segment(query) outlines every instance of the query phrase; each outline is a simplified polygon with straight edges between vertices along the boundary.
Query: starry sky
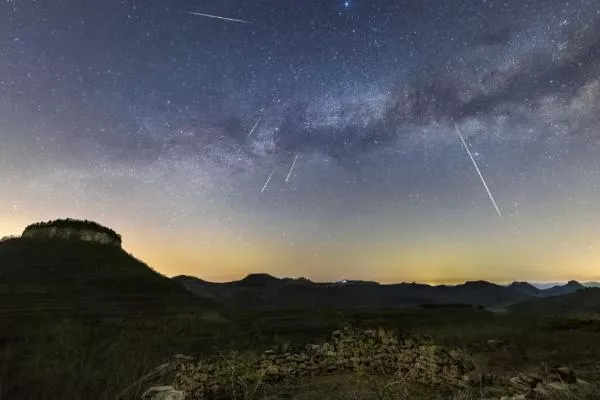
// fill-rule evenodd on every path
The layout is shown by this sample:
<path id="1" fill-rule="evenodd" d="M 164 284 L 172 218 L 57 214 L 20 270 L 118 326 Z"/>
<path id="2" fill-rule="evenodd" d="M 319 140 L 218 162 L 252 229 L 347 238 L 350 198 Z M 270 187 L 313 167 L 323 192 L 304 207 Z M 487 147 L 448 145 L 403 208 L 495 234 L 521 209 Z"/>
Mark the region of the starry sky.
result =
<path id="1" fill-rule="evenodd" d="M 0 4 L 0 236 L 20 233 L 29 222 L 65 217 L 93 219 L 122 233 L 125 248 L 165 275 L 188 274 L 216 281 L 238 279 L 250 272 L 267 272 L 277 276 L 304 276 L 315 280 L 368 279 L 383 282 L 416 281 L 438 284 L 485 278 L 492 281 L 594 279 L 600 278 L 600 3 L 595 0 L 348 0 L 253 0 L 108 0 L 97 2 L 78 0 L 3 0 Z M 473 161 L 479 168 L 491 195 L 485 189 Z"/>

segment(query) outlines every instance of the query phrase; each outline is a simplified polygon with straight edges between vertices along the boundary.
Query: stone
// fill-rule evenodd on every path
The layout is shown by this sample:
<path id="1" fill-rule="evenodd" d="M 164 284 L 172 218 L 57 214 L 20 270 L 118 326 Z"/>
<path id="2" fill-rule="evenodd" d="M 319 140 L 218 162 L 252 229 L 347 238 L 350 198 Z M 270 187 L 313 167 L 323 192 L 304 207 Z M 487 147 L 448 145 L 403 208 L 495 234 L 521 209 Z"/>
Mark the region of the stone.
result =
<path id="1" fill-rule="evenodd" d="M 539 384 L 541 385 L 537 385 L 537 386 L 533 391 L 537 396 L 535 397 L 550 397 L 552 394 L 548 387 L 547 387 L 543 384 Z"/>
<path id="2" fill-rule="evenodd" d="M 560 380 L 564 381 L 564 382 L 569 384 L 573 384 L 577 383 L 577 379 L 574 372 L 570 368 L 562 366 L 563 367 L 557 367 L 555 370 Z"/>
<path id="3" fill-rule="evenodd" d="M 570 369 L 566 367 L 553 368 L 549 373 L 544 375 L 528 372 L 522 372 L 509 380 L 509 385 L 521 395 L 525 395 L 527 399 L 532 398 L 539 399 L 572 398 L 579 398 L 578 395 L 589 391 L 589 385 L 587 382 L 577 379 L 575 373 Z M 513 397 L 507 397 L 507 399 L 513 399 Z"/>
<path id="4" fill-rule="evenodd" d="M 145 391 L 142 396 L 142 400 L 185 400 L 185 393 L 182 391 L 176 390 L 171 386 L 155 386 L 157 387 L 152 387 Z"/>
<path id="5" fill-rule="evenodd" d="M 561 382 L 550 382 L 544 385 L 550 389 L 559 392 L 569 391 L 569 386 L 565 383 Z"/>
<path id="6" fill-rule="evenodd" d="M 535 386 L 537 383 L 542 381 L 543 379 L 539 374 L 531 373 L 519 373 L 518 376 L 522 381 L 531 386 Z"/>
<path id="7" fill-rule="evenodd" d="M 474 370 L 468 355 L 457 350 L 447 349 L 433 344 L 431 340 L 422 340 L 416 336 L 400 345 L 394 345 L 390 339 L 396 334 L 381 329 L 364 331 L 345 328 L 332 334 L 332 342 L 321 345 L 308 345 L 299 350 L 284 350 L 280 347 L 266 351 L 254 360 L 248 360 L 249 369 L 247 378 L 242 379 L 256 380 L 257 372 L 264 371 L 263 380 L 268 384 L 300 376 L 313 376 L 328 373 L 343 373 L 362 370 L 391 375 L 399 374 L 405 378 L 424 383 L 440 384 L 455 387 L 465 384 L 469 379 L 463 379 L 464 374 Z M 176 375 L 174 386 L 197 399 L 204 399 L 205 393 L 230 385 L 231 377 L 231 368 L 220 359 L 196 360 L 183 356 L 178 358 Z M 253 372 L 252 365 L 256 367 Z"/>
<path id="8" fill-rule="evenodd" d="M 527 391 L 531 390 L 531 386 L 529 384 L 518 377 L 514 377 L 509 379 L 509 383 L 511 386 L 519 391 Z"/>
<path id="9" fill-rule="evenodd" d="M 587 389 L 589 389 L 593 385 L 588 382 L 578 378 L 576 380 L 576 385 L 577 385 L 582 388 Z"/>

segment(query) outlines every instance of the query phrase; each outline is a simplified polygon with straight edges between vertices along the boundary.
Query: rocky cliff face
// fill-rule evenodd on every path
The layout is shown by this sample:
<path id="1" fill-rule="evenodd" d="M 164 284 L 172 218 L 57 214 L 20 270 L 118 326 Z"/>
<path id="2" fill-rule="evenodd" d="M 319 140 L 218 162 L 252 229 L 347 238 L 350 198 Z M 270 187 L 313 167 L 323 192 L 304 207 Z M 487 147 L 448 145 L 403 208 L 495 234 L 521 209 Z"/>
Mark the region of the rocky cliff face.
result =
<path id="1" fill-rule="evenodd" d="M 73 220 L 59 220 L 43 223 L 39 223 L 28 226 L 24 231 L 22 235 L 23 238 L 38 239 L 50 239 L 75 240 L 98 243 L 108 245 L 121 246 L 121 237 L 115 232 L 108 228 L 102 226 L 93 222 Z"/>

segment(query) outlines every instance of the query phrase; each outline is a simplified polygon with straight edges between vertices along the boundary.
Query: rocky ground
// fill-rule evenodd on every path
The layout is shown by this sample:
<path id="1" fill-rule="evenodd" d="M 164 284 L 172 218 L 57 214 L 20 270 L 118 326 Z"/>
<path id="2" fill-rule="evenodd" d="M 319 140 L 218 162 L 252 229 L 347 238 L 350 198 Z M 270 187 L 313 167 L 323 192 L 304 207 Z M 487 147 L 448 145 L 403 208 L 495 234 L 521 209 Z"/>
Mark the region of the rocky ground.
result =
<path id="1" fill-rule="evenodd" d="M 600 398 L 600 393 L 594 385 L 579 378 L 574 371 L 565 366 L 554 366 L 542 371 L 523 371 L 511 376 L 502 376 L 481 372 L 470 355 L 461 350 L 438 346 L 428 337 L 402 336 L 390 330 L 360 330 L 347 327 L 333 332 L 329 341 L 319 344 L 309 344 L 302 348 L 295 349 L 278 347 L 253 356 L 236 353 L 200 360 L 185 356 L 177 356 L 159 368 L 146 384 L 152 386 L 142 395 L 143 400 L 224 399 L 306 399 L 310 398 L 335 399 L 481 399 L 494 400 L 545 399 L 589 399 Z M 503 344 L 490 341 L 489 346 L 500 346 Z"/>

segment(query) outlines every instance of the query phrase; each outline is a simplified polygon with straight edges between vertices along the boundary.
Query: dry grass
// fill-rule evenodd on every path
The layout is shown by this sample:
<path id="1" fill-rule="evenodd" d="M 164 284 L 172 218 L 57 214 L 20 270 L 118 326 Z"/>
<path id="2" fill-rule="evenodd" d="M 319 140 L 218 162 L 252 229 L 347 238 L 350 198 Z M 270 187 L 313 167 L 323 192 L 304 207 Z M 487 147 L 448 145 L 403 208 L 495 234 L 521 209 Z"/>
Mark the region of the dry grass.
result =
<path id="1" fill-rule="evenodd" d="M 522 319 L 503 316 L 468 319 L 466 314 L 455 323 L 424 312 L 418 319 L 396 315 L 388 316 L 388 326 L 403 326 L 412 331 L 429 335 L 440 343 L 461 348 L 474 355 L 480 383 L 469 390 L 453 392 L 411 383 L 401 378 L 377 376 L 362 372 L 355 374 L 301 380 L 271 385 L 263 384 L 264 371 L 252 371 L 244 353 L 230 353 L 230 347 L 256 348 L 248 337 L 241 341 L 227 334 L 218 335 L 208 329 L 206 319 L 186 315 L 174 316 L 167 320 L 111 323 L 107 321 L 94 324 L 74 322 L 34 325 L 28 327 L 28 332 L 0 346 L 0 400 L 27 399 L 53 400 L 60 399 L 88 399 L 93 400 L 138 399 L 147 386 L 140 378 L 146 376 L 174 353 L 193 354 L 208 352 L 215 344 L 228 356 L 220 355 L 231 371 L 227 392 L 230 399 L 243 400 L 271 399 L 324 400 L 360 399 L 369 400 L 440 399 L 473 400 L 499 394 L 505 383 L 488 381 L 488 375 L 510 377 L 523 370 L 539 371 L 545 365 L 549 368 L 558 364 L 571 366 L 585 381 L 597 382 L 600 375 L 600 346 L 596 346 L 599 332 L 586 328 L 593 324 L 569 324 L 570 319 Z M 294 320 L 290 317 L 287 321 L 289 331 L 260 326 L 260 345 L 270 342 L 285 346 L 301 340 L 295 335 L 299 330 L 304 341 L 312 335 L 301 319 Z M 595 383 L 584 393 L 570 393 L 554 400 L 600 399 L 600 388 Z M 314 342 L 326 339 L 320 326 L 312 334 Z M 499 347 L 487 347 L 487 339 L 501 340 L 506 344 Z"/>
<path id="2" fill-rule="evenodd" d="M 67 321 L 38 327 L 21 340 L 15 340 L 0 347 L 0 400 L 31 399 L 41 400 L 80 399 L 114 400 L 118 398 L 139 398 L 145 387 L 136 384 L 140 378 L 152 371 L 173 353 L 184 352 L 192 353 L 201 349 L 201 344 L 210 340 L 208 327 L 194 332 L 177 325 L 182 319 L 174 318 L 156 322 L 161 328 L 146 321 L 142 323 L 133 322 L 112 324 L 108 322 L 92 324 L 75 321 Z M 171 330 L 164 329 L 163 324 L 170 324 Z"/>
<path id="3" fill-rule="evenodd" d="M 228 372 L 229 378 L 225 390 L 228 397 L 232 400 L 257 400 L 264 397 L 264 392 L 266 388 L 264 382 L 264 378 L 269 366 L 257 370 L 253 359 L 255 355 L 249 356 L 245 356 L 237 352 L 233 352 L 226 355 L 220 352 L 218 353 L 225 364 Z"/>

